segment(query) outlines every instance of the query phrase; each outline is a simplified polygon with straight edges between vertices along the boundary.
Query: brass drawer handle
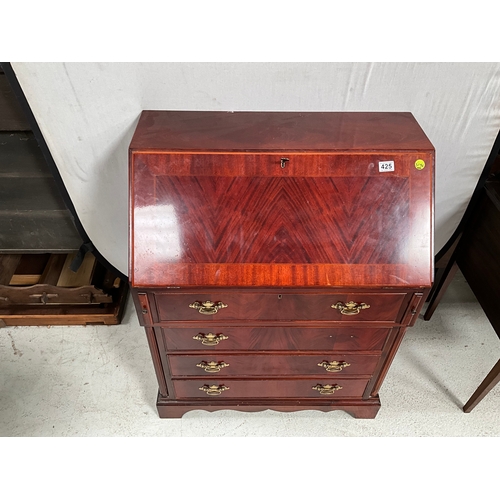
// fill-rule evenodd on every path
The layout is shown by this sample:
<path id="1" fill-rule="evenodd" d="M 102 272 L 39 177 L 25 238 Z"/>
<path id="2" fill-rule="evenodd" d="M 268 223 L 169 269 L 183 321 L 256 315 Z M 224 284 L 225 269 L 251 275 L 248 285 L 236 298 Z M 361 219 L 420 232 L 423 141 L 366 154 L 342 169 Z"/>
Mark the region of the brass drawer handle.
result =
<path id="1" fill-rule="evenodd" d="M 342 387 L 336 384 L 335 385 L 331 385 L 327 384 L 328 385 L 317 384 L 317 385 L 312 387 L 312 389 L 318 391 L 322 395 L 331 395 L 335 393 L 335 391 L 341 390 L 343 388 Z"/>
<path id="2" fill-rule="evenodd" d="M 222 340 L 226 340 L 229 338 L 228 337 L 222 334 L 215 334 L 210 332 L 206 334 L 200 333 L 194 336 L 193 339 L 201 341 L 202 344 L 208 346 L 213 346 L 218 345 Z"/>
<path id="3" fill-rule="evenodd" d="M 208 395 L 212 396 L 216 396 L 220 395 L 223 391 L 228 390 L 230 388 L 223 385 L 208 385 L 206 384 L 201 387 L 198 389 L 203 391 Z"/>
<path id="4" fill-rule="evenodd" d="M 340 310 L 341 314 L 346 315 L 354 315 L 359 314 L 360 310 L 370 308 L 370 305 L 363 303 L 357 303 L 350 301 L 346 303 L 341 302 L 337 302 L 336 304 L 331 305 L 332 308 Z"/>
<path id="5" fill-rule="evenodd" d="M 196 366 L 205 370 L 205 372 L 212 373 L 220 372 L 222 368 L 228 367 L 229 365 L 228 363 L 222 362 L 211 361 L 207 362 L 203 361 L 202 362 L 197 364 Z"/>
<path id="6" fill-rule="evenodd" d="M 197 309 L 199 313 L 207 315 L 212 315 L 217 313 L 219 309 L 227 308 L 228 306 L 220 301 L 216 303 L 209 301 L 205 301 L 201 303 L 198 301 L 196 301 L 188 306 L 191 308 Z"/>
<path id="7" fill-rule="evenodd" d="M 338 372 L 342 371 L 343 368 L 351 366 L 348 362 L 335 361 L 327 362 L 329 361 L 324 361 L 318 364 L 319 367 L 324 367 L 326 371 L 331 372 Z"/>

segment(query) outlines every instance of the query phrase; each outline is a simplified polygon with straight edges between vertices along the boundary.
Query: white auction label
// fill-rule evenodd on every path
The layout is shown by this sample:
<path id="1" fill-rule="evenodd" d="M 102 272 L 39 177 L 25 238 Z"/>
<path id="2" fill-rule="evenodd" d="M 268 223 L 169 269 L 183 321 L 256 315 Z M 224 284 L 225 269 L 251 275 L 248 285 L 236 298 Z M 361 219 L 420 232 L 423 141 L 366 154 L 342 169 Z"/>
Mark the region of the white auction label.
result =
<path id="1" fill-rule="evenodd" d="M 382 161 L 380 162 L 379 163 L 379 172 L 390 172 L 395 170 L 394 163 L 394 161 Z"/>

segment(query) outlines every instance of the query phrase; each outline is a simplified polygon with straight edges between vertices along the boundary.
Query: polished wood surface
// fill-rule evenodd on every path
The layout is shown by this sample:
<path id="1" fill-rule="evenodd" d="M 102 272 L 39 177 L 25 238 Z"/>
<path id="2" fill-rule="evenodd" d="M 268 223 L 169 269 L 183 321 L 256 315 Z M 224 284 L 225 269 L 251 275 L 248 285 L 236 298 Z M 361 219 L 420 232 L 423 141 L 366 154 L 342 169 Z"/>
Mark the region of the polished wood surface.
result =
<path id="1" fill-rule="evenodd" d="M 302 376 L 307 375 L 323 377 L 327 376 L 338 377 L 353 375 L 372 375 L 377 365 L 380 356 L 375 354 L 356 354 L 331 351 L 317 354 L 289 354 L 285 355 L 273 354 L 219 354 L 211 355 L 207 353 L 191 355 L 172 355 L 168 358 L 172 376 L 176 378 L 185 376 L 200 377 L 237 377 L 243 374 L 254 377 L 271 376 L 281 376 L 285 374 L 289 376 Z M 329 363 L 334 362 L 349 364 L 337 372 L 328 372 L 325 367 L 319 365 L 324 362 Z M 227 364 L 216 374 L 207 373 L 203 367 L 210 362 Z M 196 366 L 202 363 L 202 367 Z"/>
<path id="2" fill-rule="evenodd" d="M 407 177 L 377 177 L 358 179 L 347 177 L 278 178 L 274 177 L 172 177 L 164 175 L 156 178 L 157 209 L 167 212 L 167 207 L 173 207 L 176 224 L 182 237 L 180 256 L 171 256 L 171 263 L 282 263 L 397 264 L 407 262 L 407 248 L 398 241 L 401 237 L 408 240 L 408 227 L 405 233 L 393 230 L 401 220 L 409 216 L 409 183 Z M 136 208 L 135 223 L 141 222 L 137 217 L 142 211 Z M 386 192 L 394 193 L 389 201 L 383 196 Z M 379 239 L 385 234 L 387 239 L 382 245 Z M 252 238 L 252 244 L 248 246 L 248 238 Z"/>
<path id="3" fill-rule="evenodd" d="M 222 408 L 256 411 L 268 408 L 283 411 L 303 409 L 342 409 L 359 418 L 374 418 L 381 404 L 377 394 L 407 327 L 414 323 L 433 278 L 433 207 L 434 149 L 410 113 L 286 113 L 152 112 L 143 112 L 130 147 L 130 277 L 140 324 L 145 326 L 160 389 L 157 406 L 160 417 L 178 417 L 191 409 L 212 410 Z M 343 386 L 339 391 L 323 395 L 314 389 L 318 384 Z M 344 364 L 341 371 L 327 372 L 323 364 L 336 361 Z M 213 365 L 221 371 L 216 373 L 204 370 Z M 341 306 L 352 301 L 351 308 L 341 312 Z M 395 162 L 385 171 L 380 163 Z M 351 309 L 363 305 L 357 314 Z"/>
<path id="4" fill-rule="evenodd" d="M 208 151 L 268 151 L 272 150 L 301 151 L 311 149 L 329 151 L 335 150 L 354 151 L 379 150 L 385 151 L 402 148 L 406 150 L 433 151 L 433 146 L 414 119 L 411 113 L 365 112 L 284 112 L 166 111 L 147 110 L 142 112 L 137 128 L 131 143 L 131 150 L 187 150 L 203 152 Z"/>
<path id="5" fill-rule="evenodd" d="M 369 378 L 339 378 L 325 376 L 327 377 L 296 380 L 280 379 L 244 380 L 227 379 L 214 377 L 209 379 L 187 380 L 174 380 L 173 385 L 178 399 L 189 398 L 217 399 L 232 398 L 257 398 L 261 397 L 278 398 L 289 398 L 293 397 L 308 398 L 318 398 L 320 393 L 312 388 L 318 385 L 336 385 L 342 388 L 329 395 L 324 395 L 320 398 L 329 399 L 342 399 L 346 397 L 352 397 L 361 398 Z M 222 391 L 220 395 L 211 396 L 199 389 L 206 385 L 224 386 L 230 389 Z"/>
<path id="6" fill-rule="evenodd" d="M 356 293 L 350 294 L 332 293 L 328 294 L 310 293 L 297 294 L 284 291 L 280 293 L 261 290 L 255 293 L 241 291 L 232 293 L 224 290 L 216 294 L 200 293 L 163 293 L 159 292 L 154 295 L 157 308 L 159 321 L 202 321 L 206 323 L 235 320 L 246 320 L 272 321 L 283 320 L 360 322 L 371 321 L 394 322 L 401 318 L 400 310 L 407 293 Z M 203 302 L 209 300 L 213 302 L 222 302 L 228 306 L 211 315 L 200 314 L 196 309 L 189 307 L 194 302 Z M 346 315 L 331 307 L 339 302 L 344 304 L 350 301 L 371 306 L 354 315 Z"/>
<path id="7" fill-rule="evenodd" d="M 380 408 L 380 400 L 378 396 L 364 400 L 357 398 L 335 399 L 279 399 L 245 398 L 235 399 L 224 398 L 220 400 L 213 398 L 176 400 L 164 398 L 160 394 L 157 399 L 157 408 L 160 418 L 180 418 L 187 412 L 191 410 L 201 410 L 211 412 L 223 409 L 250 412 L 256 412 L 263 411 L 268 409 L 281 412 L 293 412 L 301 410 L 317 410 L 325 412 L 335 410 L 341 410 L 349 413 L 352 417 L 360 419 L 371 419 L 375 418 Z"/>
<path id="8" fill-rule="evenodd" d="M 189 351 L 232 351 L 236 350 L 245 351 L 297 351 L 314 350 L 327 351 L 331 350 L 342 351 L 381 351 L 388 335 L 391 330 L 387 328 L 350 328 L 330 327 L 325 328 L 289 327 L 276 326 L 255 328 L 223 325 L 210 328 L 161 328 L 161 341 L 168 352 Z M 214 335 L 227 336 L 214 345 L 203 344 L 201 340 L 193 338 L 199 335 L 203 340 L 211 331 Z"/>

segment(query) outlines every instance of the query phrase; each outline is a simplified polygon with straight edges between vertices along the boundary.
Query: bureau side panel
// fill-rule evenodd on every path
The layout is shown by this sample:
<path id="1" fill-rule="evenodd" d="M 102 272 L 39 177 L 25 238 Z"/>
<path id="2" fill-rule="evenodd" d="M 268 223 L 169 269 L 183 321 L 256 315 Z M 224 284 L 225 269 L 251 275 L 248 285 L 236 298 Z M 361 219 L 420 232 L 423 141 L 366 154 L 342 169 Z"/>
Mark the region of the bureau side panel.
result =
<path id="1" fill-rule="evenodd" d="M 264 354 L 260 353 L 238 354 L 225 353 L 214 356 L 208 353 L 183 355 L 169 355 L 169 362 L 173 378 L 188 377 L 199 378 L 203 376 L 209 378 L 215 373 L 218 378 L 233 377 L 280 377 L 309 376 L 324 377 L 328 374 L 334 378 L 338 376 L 367 375 L 371 376 L 379 360 L 379 354 L 368 354 L 328 352 L 313 354 L 294 353 L 282 354 Z"/>
<path id="2" fill-rule="evenodd" d="M 171 397 L 173 392 L 171 382 L 169 375 L 167 360 L 163 346 L 161 345 L 161 341 L 159 342 L 154 329 L 150 327 L 145 327 L 146 336 L 150 350 L 155 371 L 159 386 L 159 392 L 162 397 Z"/>
<path id="3" fill-rule="evenodd" d="M 173 392 L 173 387 L 170 378 L 166 349 L 164 342 L 164 338 L 160 329 L 155 329 L 152 325 L 154 318 L 151 313 L 152 311 L 147 293 L 132 288 L 131 293 L 140 324 L 144 326 L 147 340 L 151 355 L 155 372 L 158 382 L 160 395 L 164 398 L 171 397 Z"/>

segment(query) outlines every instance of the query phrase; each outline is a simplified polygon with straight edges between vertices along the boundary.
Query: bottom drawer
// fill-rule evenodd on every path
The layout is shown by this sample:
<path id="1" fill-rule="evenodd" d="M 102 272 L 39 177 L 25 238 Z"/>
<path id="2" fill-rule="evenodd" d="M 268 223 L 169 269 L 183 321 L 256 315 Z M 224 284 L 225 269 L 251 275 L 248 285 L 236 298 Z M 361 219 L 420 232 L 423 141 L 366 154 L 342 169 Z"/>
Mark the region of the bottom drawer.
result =
<path id="1" fill-rule="evenodd" d="M 358 398 L 362 397 L 369 379 L 334 379 L 324 378 L 326 379 L 288 380 L 239 380 L 233 379 L 173 380 L 176 399 L 191 398 L 234 398 L 238 399 L 257 398 L 323 398 L 338 399 L 354 397 Z"/>

